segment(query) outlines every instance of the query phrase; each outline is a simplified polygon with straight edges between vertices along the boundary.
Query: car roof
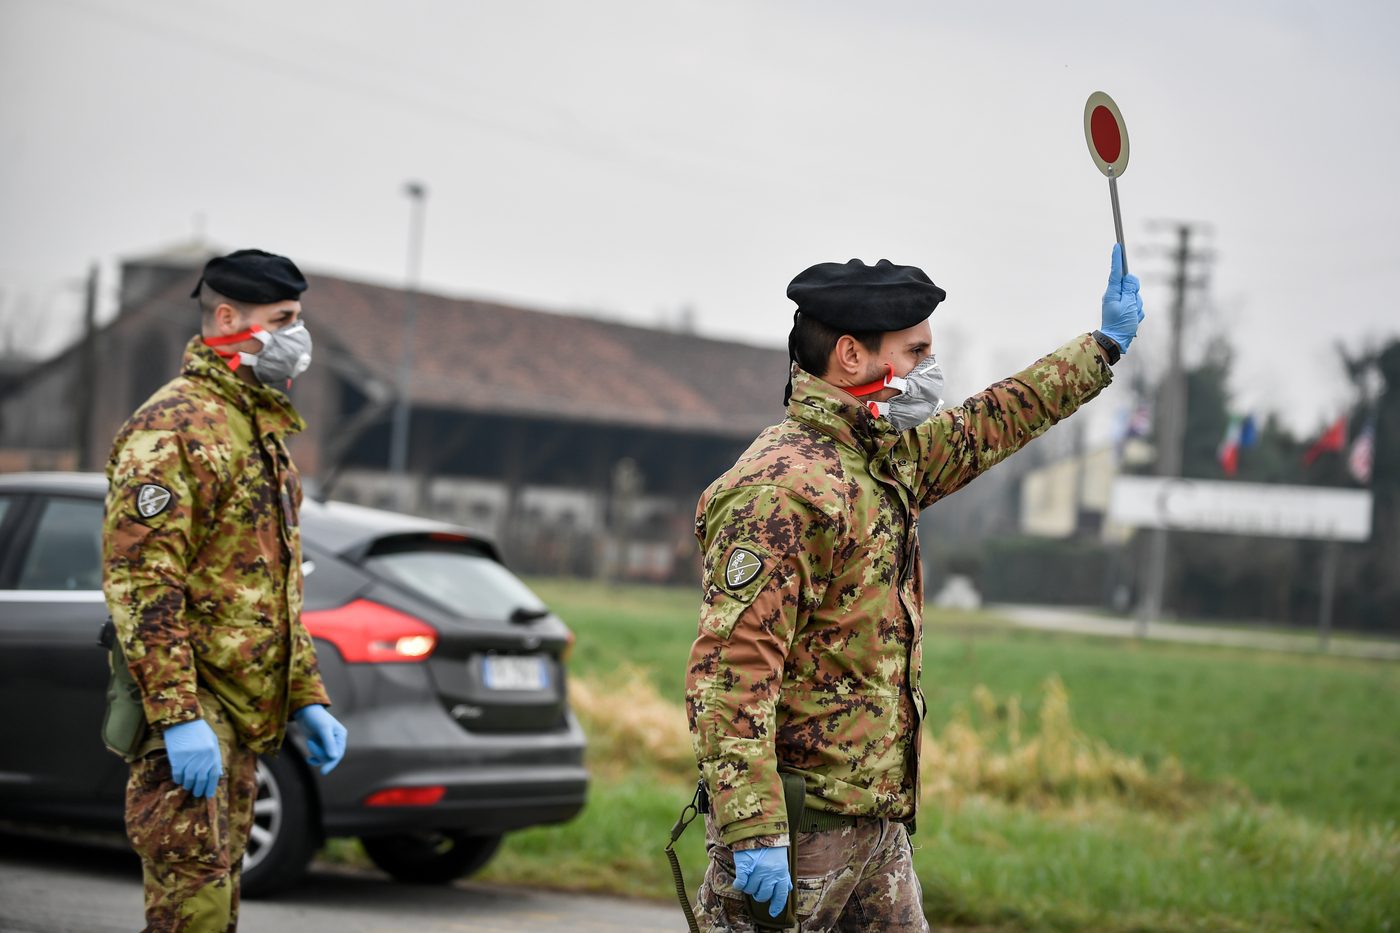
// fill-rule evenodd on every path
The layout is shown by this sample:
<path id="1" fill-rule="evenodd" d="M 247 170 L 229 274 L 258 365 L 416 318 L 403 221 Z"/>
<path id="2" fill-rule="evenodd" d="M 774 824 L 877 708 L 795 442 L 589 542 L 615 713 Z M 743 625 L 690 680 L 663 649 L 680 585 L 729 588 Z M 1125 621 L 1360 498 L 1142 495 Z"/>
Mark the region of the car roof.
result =
<path id="1" fill-rule="evenodd" d="M 462 526 L 426 518 L 335 501 L 323 502 L 307 498 L 301 510 L 303 531 L 309 543 L 339 554 L 349 554 L 363 550 L 376 541 L 387 536 L 439 533 L 459 536 L 481 544 L 495 556 L 497 550 L 489 536 Z M 19 492 L 48 495 L 75 495 L 100 499 L 106 496 L 107 480 L 103 474 L 92 472 L 29 472 L 0 474 L 0 492 Z"/>
<path id="2" fill-rule="evenodd" d="M 0 491 L 52 494 L 75 494 L 100 498 L 105 496 L 107 481 L 102 473 L 62 472 L 23 472 L 0 474 Z"/>
<path id="3" fill-rule="evenodd" d="M 464 527 L 436 520 L 336 501 L 321 502 L 308 499 L 300 510 L 304 536 L 314 544 L 344 555 L 361 553 L 376 541 L 389 536 L 433 534 L 445 534 L 464 538 L 483 545 L 490 554 L 498 559 L 495 545 L 489 537 Z"/>

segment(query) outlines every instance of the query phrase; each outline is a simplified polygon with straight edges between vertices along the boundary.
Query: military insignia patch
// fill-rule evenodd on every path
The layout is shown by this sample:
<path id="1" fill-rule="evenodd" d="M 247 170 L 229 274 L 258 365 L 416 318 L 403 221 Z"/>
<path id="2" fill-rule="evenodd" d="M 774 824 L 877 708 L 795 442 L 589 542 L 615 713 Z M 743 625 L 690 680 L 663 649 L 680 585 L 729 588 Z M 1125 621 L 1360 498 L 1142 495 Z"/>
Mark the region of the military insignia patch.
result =
<path id="1" fill-rule="evenodd" d="M 725 584 L 732 589 L 741 588 L 753 580 L 762 569 L 762 561 L 752 552 L 743 548 L 735 548 L 730 557 L 725 570 Z"/>
<path id="2" fill-rule="evenodd" d="M 137 498 L 137 508 L 141 518 L 151 518 L 159 514 L 166 509 L 172 498 L 170 491 L 158 485 L 146 484 L 140 487 Z"/>

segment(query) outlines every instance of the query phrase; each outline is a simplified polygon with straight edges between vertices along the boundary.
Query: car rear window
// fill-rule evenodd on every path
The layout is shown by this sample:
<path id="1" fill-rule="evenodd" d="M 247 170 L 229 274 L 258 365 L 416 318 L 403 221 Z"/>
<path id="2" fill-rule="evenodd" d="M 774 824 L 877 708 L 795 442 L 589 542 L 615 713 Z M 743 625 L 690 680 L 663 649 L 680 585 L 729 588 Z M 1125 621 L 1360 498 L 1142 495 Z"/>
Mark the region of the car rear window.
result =
<path id="1" fill-rule="evenodd" d="M 99 590 L 102 584 L 101 545 L 103 503 L 96 500 L 53 498 L 47 501 L 20 572 L 16 588 L 24 590 Z"/>
<path id="2" fill-rule="evenodd" d="M 469 550 L 425 547 L 418 549 L 396 549 L 388 553 L 373 554 L 365 559 L 364 568 L 434 602 L 462 617 L 488 619 L 507 619 L 515 610 L 544 611 L 544 604 L 527 586 L 503 566 L 491 558 Z"/>

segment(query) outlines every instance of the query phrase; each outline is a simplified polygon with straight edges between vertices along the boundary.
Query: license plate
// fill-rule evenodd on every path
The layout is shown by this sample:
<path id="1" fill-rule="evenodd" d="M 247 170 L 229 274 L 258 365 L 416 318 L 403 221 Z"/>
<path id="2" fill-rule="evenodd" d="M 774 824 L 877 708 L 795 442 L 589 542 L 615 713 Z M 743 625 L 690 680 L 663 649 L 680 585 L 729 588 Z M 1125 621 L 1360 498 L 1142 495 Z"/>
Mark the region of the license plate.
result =
<path id="1" fill-rule="evenodd" d="M 484 658 L 483 677 L 486 687 L 497 690 L 537 690 L 546 688 L 549 684 L 548 670 L 545 657 L 537 655 L 489 655 Z"/>

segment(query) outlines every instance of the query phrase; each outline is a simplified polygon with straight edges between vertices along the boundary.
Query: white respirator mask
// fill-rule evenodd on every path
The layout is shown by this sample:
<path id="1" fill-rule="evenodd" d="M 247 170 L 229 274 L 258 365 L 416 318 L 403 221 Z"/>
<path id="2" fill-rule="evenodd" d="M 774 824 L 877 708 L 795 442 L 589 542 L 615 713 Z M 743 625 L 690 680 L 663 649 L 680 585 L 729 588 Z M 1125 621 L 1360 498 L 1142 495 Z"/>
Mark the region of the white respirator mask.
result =
<path id="1" fill-rule="evenodd" d="M 945 382 L 944 375 L 934 354 L 922 359 L 905 377 L 894 376 L 892 364 L 885 363 L 885 376 L 866 384 L 847 388 L 847 392 L 859 398 L 888 388 L 897 390 L 900 394 L 887 401 L 863 402 L 873 415 L 886 418 L 897 430 L 902 432 L 918 426 L 936 415 L 944 406 L 942 395 Z"/>
<path id="2" fill-rule="evenodd" d="M 228 362 L 231 370 L 243 365 L 251 367 L 256 378 L 263 384 L 278 388 L 287 388 L 293 379 L 305 372 L 311 362 L 313 345 L 309 332 L 304 323 L 299 320 L 276 331 L 268 331 L 255 324 L 242 332 L 224 337 L 204 338 L 204 342 Z M 219 347 L 241 342 L 255 338 L 264 345 L 259 353 L 220 350 Z"/>

